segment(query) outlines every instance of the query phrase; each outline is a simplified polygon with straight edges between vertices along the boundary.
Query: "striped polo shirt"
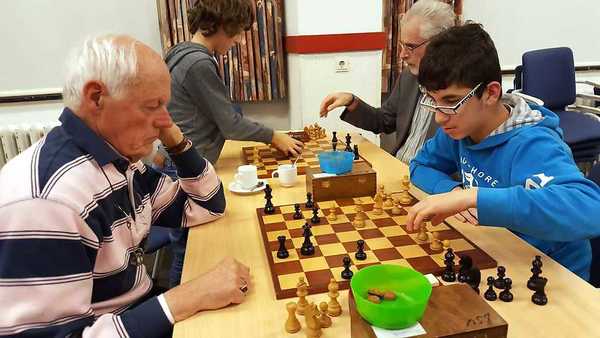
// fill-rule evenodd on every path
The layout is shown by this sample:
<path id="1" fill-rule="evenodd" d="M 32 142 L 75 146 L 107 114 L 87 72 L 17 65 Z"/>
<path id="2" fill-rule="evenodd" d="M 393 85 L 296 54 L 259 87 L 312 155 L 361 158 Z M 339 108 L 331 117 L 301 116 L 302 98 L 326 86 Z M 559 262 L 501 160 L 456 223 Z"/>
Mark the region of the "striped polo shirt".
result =
<path id="1" fill-rule="evenodd" d="M 36 337 L 62 336 L 105 337 L 160 337 L 171 329 L 172 317 L 162 295 L 148 299 L 133 307 L 133 303 L 139 303 L 153 286 L 145 266 L 129 263 L 132 253 L 149 233 L 150 226 L 185 227 L 211 221 L 224 214 L 225 200 L 221 182 L 209 162 L 199 156 L 194 147 L 172 158 L 180 178 L 174 181 L 139 162 L 131 163 L 95 133 L 67 107 L 59 118 L 63 125 L 55 128 L 45 137 L 5 165 L 0 174 L 0 296 L 3 313 L 0 317 L 0 335 Z"/>

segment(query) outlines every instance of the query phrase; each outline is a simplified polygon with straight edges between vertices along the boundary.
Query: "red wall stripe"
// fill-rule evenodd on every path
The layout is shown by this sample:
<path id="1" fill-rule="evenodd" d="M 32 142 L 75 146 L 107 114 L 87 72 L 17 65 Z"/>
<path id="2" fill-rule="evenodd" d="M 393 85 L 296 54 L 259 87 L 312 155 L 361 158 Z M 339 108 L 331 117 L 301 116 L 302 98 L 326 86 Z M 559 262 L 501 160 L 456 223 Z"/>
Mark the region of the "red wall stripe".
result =
<path id="1" fill-rule="evenodd" d="M 371 32 L 369 33 L 331 34 L 327 35 L 313 35 L 291 36 L 285 37 L 285 46 L 286 52 L 291 53 L 303 54 L 341 52 L 353 51 L 380 50 L 384 49 L 386 44 L 386 37 L 384 32 Z"/>

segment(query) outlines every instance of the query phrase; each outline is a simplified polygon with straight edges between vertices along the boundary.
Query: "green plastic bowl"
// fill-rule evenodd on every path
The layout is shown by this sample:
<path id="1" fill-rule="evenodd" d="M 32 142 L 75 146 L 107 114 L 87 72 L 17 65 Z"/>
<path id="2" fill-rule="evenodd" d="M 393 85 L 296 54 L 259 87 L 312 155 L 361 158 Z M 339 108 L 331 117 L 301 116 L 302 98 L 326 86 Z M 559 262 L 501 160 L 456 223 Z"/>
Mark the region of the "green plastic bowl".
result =
<path id="1" fill-rule="evenodd" d="M 379 265 L 373 265 L 359 270 L 351 280 L 351 287 L 356 304 L 357 311 L 364 319 L 374 326 L 386 329 L 400 329 L 410 327 L 422 318 L 432 291 L 432 286 L 422 274 L 410 268 L 396 265 L 383 264 Z M 392 291 L 396 293 L 396 299 L 392 301 L 384 300 L 378 305 L 367 300 L 368 290 L 373 288 Z"/>

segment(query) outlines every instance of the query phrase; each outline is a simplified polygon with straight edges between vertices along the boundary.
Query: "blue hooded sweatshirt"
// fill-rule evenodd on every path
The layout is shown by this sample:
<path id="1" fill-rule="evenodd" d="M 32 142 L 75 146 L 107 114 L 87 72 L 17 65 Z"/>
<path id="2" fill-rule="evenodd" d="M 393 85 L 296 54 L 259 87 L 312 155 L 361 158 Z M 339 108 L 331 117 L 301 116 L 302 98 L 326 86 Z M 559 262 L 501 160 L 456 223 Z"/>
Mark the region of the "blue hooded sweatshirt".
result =
<path id="1" fill-rule="evenodd" d="M 589 239 L 600 235 L 600 187 L 585 178 L 574 163 L 570 149 L 563 141 L 558 116 L 549 110 L 539 106 L 529 106 L 520 98 L 513 95 L 504 95 L 501 101 L 512 109 L 509 119 L 479 143 L 475 144 L 468 137 L 458 141 L 452 139 L 440 128 L 432 139 L 428 141 L 410 164 L 411 182 L 429 194 L 445 193 L 462 184 L 464 188 L 478 187 L 477 207 L 478 219 L 481 225 L 505 227 L 582 278 L 588 281 L 591 258 L 591 250 Z M 462 177 L 462 182 L 455 181 L 450 176 L 457 173 Z"/>

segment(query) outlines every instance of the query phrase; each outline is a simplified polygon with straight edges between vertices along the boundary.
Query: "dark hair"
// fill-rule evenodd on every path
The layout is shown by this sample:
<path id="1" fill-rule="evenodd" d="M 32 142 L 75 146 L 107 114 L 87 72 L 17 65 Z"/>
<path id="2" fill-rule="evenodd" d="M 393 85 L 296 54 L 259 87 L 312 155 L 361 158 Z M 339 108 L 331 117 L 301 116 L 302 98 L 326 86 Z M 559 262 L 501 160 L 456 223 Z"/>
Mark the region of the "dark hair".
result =
<path id="1" fill-rule="evenodd" d="M 474 88 L 478 83 L 484 83 L 476 93 L 479 98 L 483 93 L 485 85 L 493 81 L 501 82 L 501 72 L 497 52 L 493 42 L 489 35 L 479 24 L 471 23 L 461 26 L 453 27 L 439 34 L 432 39 L 426 48 L 426 52 L 420 63 L 418 79 L 419 83 L 428 90 L 433 91 L 447 88 L 452 85 Z"/>
<path id="2" fill-rule="evenodd" d="M 221 26 L 228 36 L 232 37 L 243 31 L 250 29 L 254 20 L 254 16 L 252 0 L 198 0 L 194 6 L 188 12 L 188 27 L 191 34 L 195 34 L 198 30 L 206 37 L 214 35 Z"/>

